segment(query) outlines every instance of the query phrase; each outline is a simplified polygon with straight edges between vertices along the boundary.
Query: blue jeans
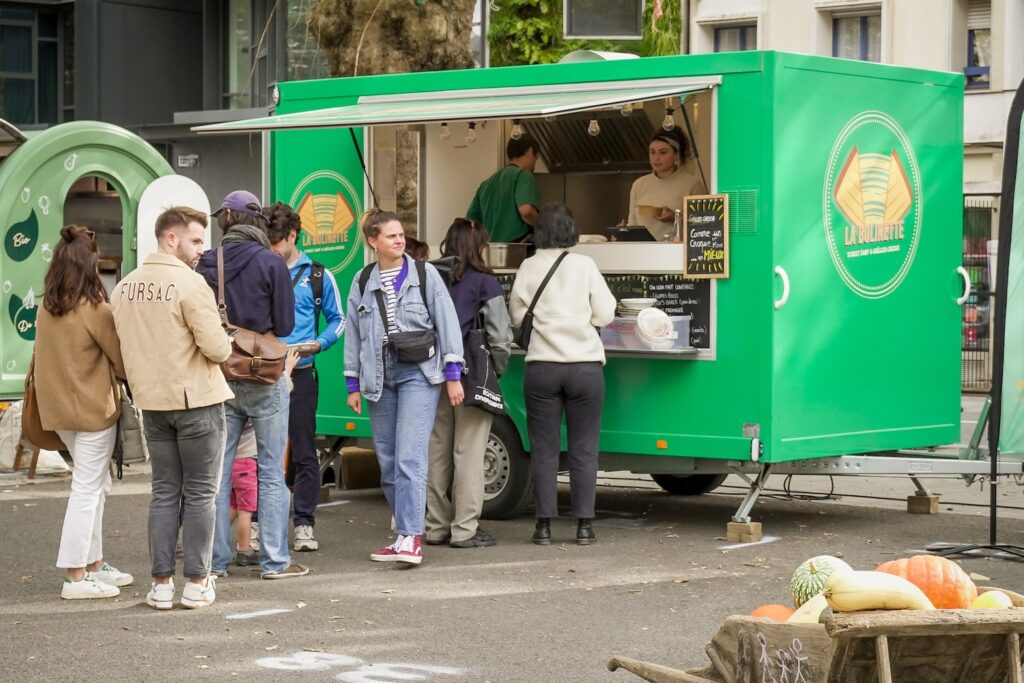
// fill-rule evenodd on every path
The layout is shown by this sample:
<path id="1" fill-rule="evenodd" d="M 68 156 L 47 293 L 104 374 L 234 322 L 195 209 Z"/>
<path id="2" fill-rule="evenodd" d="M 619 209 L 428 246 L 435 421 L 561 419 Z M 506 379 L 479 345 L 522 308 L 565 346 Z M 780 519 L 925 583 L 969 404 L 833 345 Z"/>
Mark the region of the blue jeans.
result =
<path id="1" fill-rule="evenodd" d="M 285 483 L 284 456 L 288 436 L 289 402 L 286 380 L 283 376 L 278 382 L 270 386 L 236 382 L 227 382 L 236 397 L 226 403 L 226 442 L 222 473 L 216 501 L 216 524 L 212 567 L 214 571 L 226 571 L 236 555 L 229 513 L 232 464 L 241 433 L 247 420 L 251 418 L 254 424 L 257 444 L 259 540 L 260 544 L 259 559 L 262 572 L 282 571 L 292 563 L 288 543 L 290 493 Z"/>
<path id="2" fill-rule="evenodd" d="M 400 535 L 423 535 L 424 524 L 429 440 L 432 431 L 441 385 L 431 385 L 417 364 L 398 362 L 386 348 L 384 358 L 384 379 L 381 397 L 377 402 L 368 401 L 374 443 L 381 472 L 381 486 L 395 519 L 396 533 Z"/>

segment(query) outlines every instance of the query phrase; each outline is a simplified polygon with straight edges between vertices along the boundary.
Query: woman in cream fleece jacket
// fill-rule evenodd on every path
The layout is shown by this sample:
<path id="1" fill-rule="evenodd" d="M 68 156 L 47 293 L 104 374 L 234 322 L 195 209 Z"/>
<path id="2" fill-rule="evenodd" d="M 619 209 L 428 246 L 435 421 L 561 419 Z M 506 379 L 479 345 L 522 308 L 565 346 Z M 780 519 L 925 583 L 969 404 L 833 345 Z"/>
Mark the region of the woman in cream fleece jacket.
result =
<path id="1" fill-rule="evenodd" d="M 595 264 L 589 257 L 569 253 L 559 264 L 534 309 L 533 329 L 527 352 L 524 391 L 527 413 L 527 427 L 530 440 L 536 523 L 533 541 L 543 546 L 551 543 L 550 518 L 557 516 L 557 479 L 562 413 L 566 416 L 572 513 L 577 520 L 577 544 L 586 545 L 594 541 L 593 524 L 601 412 L 604 395 L 604 349 L 597 328 L 613 321 L 616 301 Z M 516 276 L 510 299 L 512 324 L 519 327 L 542 281 L 565 249 L 574 246 L 578 240 L 571 211 L 562 204 L 552 203 L 542 207 L 535 232 L 536 254 L 523 262 Z"/>

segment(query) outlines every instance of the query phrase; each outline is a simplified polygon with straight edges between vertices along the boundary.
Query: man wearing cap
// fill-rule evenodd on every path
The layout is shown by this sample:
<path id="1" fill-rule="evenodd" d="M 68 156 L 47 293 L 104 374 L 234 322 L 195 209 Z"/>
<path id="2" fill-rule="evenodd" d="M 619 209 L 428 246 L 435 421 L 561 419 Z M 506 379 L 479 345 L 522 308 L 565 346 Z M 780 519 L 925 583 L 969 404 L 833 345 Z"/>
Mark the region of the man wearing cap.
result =
<path id="1" fill-rule="evenodd" d="M 528 236 L 536 225 L 540 200 L 536 180 L 533 174 L 539 154 L 539 146 L 535 139 L 527 133 L 516 139 L 510 138 L 506 146 L 507 165 L 484 181 L 478 188 L 467 211 L 466 216 L 483 224 L 487 228 L 490 242 L 518 242 Z"/>
<path id="2" fill-rule="evenodd" d="M 232 467 L 240 436 L 246 422 L 251 419 L 254 425 L 257 444 L 259 538 L 261 575 L 265 579 L 283 579 L 306 575 L 309 569 L 292 562 L 288 544 L 290 497 L 284 478 L 284 454 L 288 435 L 289 401 L 286 377 L 269 386 L 228 381 L 235 398 L 226 403 L 226 443 L 220 486 L 217 496 L 216 524 L 212 566 L 214 572 L 223 577 L 236 556 L 229 514 Z M 272 333 L 279 337 L 287 337 L 294 328 L 294 298 L 287 266 L 282 259 L 271 251 L 266 231 L 267 221 L 258 198 L 248 191 L 238 190 L 228 194 L 214 214 L 223 233 L 224 288 L 227 318 L 233 325 L 260 333 Z M 218 288 L 217 249 L 204 253 L 196 269 L 216 293 Z"/>

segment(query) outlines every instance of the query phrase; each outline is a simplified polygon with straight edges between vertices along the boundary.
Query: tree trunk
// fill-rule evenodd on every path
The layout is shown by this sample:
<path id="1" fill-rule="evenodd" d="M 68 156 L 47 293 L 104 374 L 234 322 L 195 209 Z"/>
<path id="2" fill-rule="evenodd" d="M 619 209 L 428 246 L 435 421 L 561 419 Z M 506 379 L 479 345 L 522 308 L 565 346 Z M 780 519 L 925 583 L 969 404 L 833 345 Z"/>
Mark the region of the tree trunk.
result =
<path id="1" fill-rule="evenodd" d="M 309 15 L 308 27 L 325 53 L 332 76 L 368 75 L 472 68 L 474 63 L 470 40 L 475 0 L 315 0 Z M 418 235 L 418 204 L 419 134 L 400 125 L 397 132 L 396 169 L 397 211 L 408 233 Z"/>

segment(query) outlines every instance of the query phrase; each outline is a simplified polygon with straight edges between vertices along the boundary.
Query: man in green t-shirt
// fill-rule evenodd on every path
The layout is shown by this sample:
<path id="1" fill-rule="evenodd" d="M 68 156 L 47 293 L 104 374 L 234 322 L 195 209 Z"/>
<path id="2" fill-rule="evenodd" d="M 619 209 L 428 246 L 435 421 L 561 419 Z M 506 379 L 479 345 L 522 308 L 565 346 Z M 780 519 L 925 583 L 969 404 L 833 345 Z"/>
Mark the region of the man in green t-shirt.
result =
<path id="1" fill-rule="evenodd" d="M 490 242 L 517 242 L 528 236 L 536 225 L 540 200 L 538 189 L 533 173 L 539 153 L 539 146 L 532 136 L 524 134 L 518 139 L 509 139 L 506 148 L 508 165 L 491 176 L 479 186 L 467 212 L 467 217 L 483 224 L 487 228 Z"/>

